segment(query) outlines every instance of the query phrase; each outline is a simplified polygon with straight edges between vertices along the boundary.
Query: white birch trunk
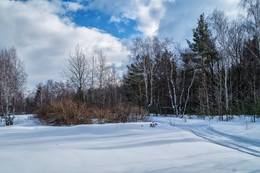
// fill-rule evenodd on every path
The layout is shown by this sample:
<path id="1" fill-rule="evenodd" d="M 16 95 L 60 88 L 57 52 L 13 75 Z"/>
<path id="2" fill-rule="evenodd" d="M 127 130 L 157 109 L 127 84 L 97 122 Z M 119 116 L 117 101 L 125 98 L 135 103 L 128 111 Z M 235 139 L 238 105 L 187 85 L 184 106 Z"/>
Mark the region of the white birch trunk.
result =
<path id="1" fill-rule="evenodd" d="M 146 66 L 146 61 L 144 56 L 143 58 L 143 74 L 145 86 L 145 95 L 146 105 L 148 105 L 148 78 Z"/>
<path id="2" fill-rule="evenodd" d="M 184 107 L 182 115 L 183 117 L 185 115 L 187 104 L 188 103 L 190 90 L 193 84 L 196 74 L 196 70 L 194 70 L 193 77 L 190 84 L 188 88 L 187 97 L 186 98 Z"/>
<path id="3" fill-rule="evenodd" d="M 224 80 L 225 96 L 225 101 L 226 107 L 226 111 L 230 110 L 229 109 L 228 94 L 228 85 L 227 87 L 228 77 L 227 79 L 228 75 L 228 67 L 226 63 L 225 64 L 225 71 L 224 69 L 225 74 L 223 75 L 225 75 Z"/>
<path id="4" fill-rule="evenodd" d="M 167 78 L 168 90 L 170 98 L 171 104 L 173 111 L 175 108 L 173 98 L 170 84 L 170 80 L 168 76 Z"/>
<path id="5" fill-rule="evenodd" d="M 175 110 L 176 115 L 177 117 L 179 113 L 178 110 L 177 100 L 176 89 L 175 84 L 173 80 L 173 67 L 171 63 L 170 81 L 173 89 L 174 100 Z"/>

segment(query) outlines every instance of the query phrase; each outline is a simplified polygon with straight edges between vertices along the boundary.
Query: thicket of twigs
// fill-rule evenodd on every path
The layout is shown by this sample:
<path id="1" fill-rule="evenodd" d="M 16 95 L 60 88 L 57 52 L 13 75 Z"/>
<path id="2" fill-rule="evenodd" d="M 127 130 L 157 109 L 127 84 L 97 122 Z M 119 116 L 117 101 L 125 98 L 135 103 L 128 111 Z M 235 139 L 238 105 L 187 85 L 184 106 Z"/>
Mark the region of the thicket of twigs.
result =
<path id="1" fill-rule="evenodd" d="M 140 108 L 132 106 L 125 104 L 119 104 L 105 108 L 100 108 L 90 107 L 85 104 L 81 103 L 80 104 L 74 101 L 68 100 L 64 101 L 57 101 L 50 105 L 47 105 L 35 112 L 35 118 L 39 119 L 42 124 L 48 125 L 52 125 L 56 126 L 67 125 L 90 124 L 96 123 L 100 124 L 107 123 L 122 123 L 129 122 L 148 121 L 148 112 Z"/>

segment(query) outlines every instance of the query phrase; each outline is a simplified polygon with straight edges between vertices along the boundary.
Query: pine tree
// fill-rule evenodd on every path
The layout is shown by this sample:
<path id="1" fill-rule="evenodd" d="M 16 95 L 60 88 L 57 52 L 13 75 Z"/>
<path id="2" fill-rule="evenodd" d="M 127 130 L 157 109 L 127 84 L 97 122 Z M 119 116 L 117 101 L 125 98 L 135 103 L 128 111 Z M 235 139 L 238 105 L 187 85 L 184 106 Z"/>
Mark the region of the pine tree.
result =
<path id="1" fill-rule="evenodd" d="M 213 85 L 214 81 L 213 66 L 214 61 L 217 59 L 217 53 L 213 39 L 211 37 L 211 33 L 205 20 L 204 14 L 201 14 L 197 24 L 198 24 L 197 28 L 193 29 L 193 43 L 187 40 L 187 42 L 190 48 L 194 53 L 195 57 L 194 56 L 194 61 L 196 64 L 197 68 L 201 70 L 201 87 L 202 85 L 201 92 L 198 94 L 201 94 L 201 100 L 200 98 L 201 108 L 201 113 L 203 114 L 207 113 L 209 115 L 210 111 L 209 88 L 207 84 L 207 83 L 211 83 Z M 212 80 L 208 81 L 210 76 Z M 205 105 L 206 107 L 206 112 L 205 109 Z"/>
<path id="2" fill-rule="evenodd" d="M 142 69 L 142 65 L 139 63 L 135 62 L 127 66 L 127 72 L 124 76 L 123 78 L 125 86 L 125 93 L 128 101 L 129 101 L 141 107 L 142 105 L 143 107 L 145 106 L 145 102 L 144 91 L 145 90 L 144 86 L 144 82 L 142 74 L 143 73 Z"/>

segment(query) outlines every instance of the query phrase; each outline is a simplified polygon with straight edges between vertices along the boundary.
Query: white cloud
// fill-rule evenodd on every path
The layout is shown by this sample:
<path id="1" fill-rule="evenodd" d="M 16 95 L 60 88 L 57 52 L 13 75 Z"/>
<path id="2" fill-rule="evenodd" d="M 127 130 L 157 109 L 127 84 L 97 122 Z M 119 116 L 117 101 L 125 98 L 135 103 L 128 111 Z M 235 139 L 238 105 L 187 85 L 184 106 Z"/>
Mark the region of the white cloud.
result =
<path id="1" fill-rule="evenodd" d="M 173 0 L 128 0 L 130 1 L 114 0 L 112 4 L 111 1 L 103 0 L 96 0 L 92 2 L 91 2 L 88 7 L 90 9 L 98 9 L 104 11 L 113 16 L 110 21 L 119 22 L 121 21 L 121 18 L 125 18 L 135 20 L 137 21 L 137 30 L 138 30 L 144 33 L 145 35 L 150 36 L 157 35 L 157 31 L 159 28 L 161 19 L 164 17 L 165 12 L 166 8 L 163 4 L 166 2 L 172 3 L 175 1 Z"/>
<path id="2" fill-rule="evenodd" d="M 109 22 L 113 22 L 120 23 L 122 21 L 120 17 L 113 16 L 111 17 Z"/>
<path id="3" fill-rule="evenodd" d="M 75 2 L 63 2 L 64 5 L 67 10 L 72 11 L 76 11 L 84 8 L 83 5 L 80 4 Z"/>
<path id="4" fill-rule="evenodd" d="M 88 9 L 97 9 L 108 14 L 112 16 L 109 22 L 122 22 L 124 18 L 124 20 L 131 19 L 136 21 L 137 25 L 136 29 L 142 33 L 147 36 L 152 36 L 156 35 L 160 37 L 172 37 L 176 41 L 182 42 L 191 36 L 192 30 L 195 26 L 198 18 L 201 13 L 205 13 L 207 15 L 217 8 L 225 11 L 227 15 L 234 17 L 238 12 L 237 5 L 240 0 L 195 0 L 197 1 L 191 0 L 129 0 L 125 1 L 121 0 L 113 0 L 113 2 L 106 0 L 94 0 L 89 4 Z"/>
<path id="5" fill-rule="evenodd" d="M 120 40 L 97 29 L 76 26 L 69 18 L 61 18 L 58 16 L 64 12 L 63 4 L 58 0 L 54 1 L 40 0 L 31 0 L 24 2 L 18 1 L 0 0 L 0 48 L 15 46 L 19 57 L 24 60 L 26 72 L 29 74 L 28 81 L 29 88 L 32 88 L 36 84 L 51 78 L 55 80 L 60 80 L 61 78 L 60 72 L 66 67 L 69 51 L 74 49 L 74 47 L 78 44 L 82 46 L 88 54 L 88 56 L 92 56 L 101 49 L 107 57 L 108 61 L 119 67 L 128 59 L 127 57 L 129 53 L 128 49 L 122 44 Z M 75 10 L 80 9 L 80 5 L 69 5 L 70 10 Z"/>
<path id="6" fill-rule="evenodd" d="M 165 17 L 161 19 L 160 26 L 157 34 L 161 37 L 168 37 L 173 38 L 174 41 L 181 42 L 186 47 L 186 39 L 192 39 L 192 29 L 196 27 L 198 18 L 200 14 L 205 13 L 205 17 L 212 13 L 216 9 L 223 10 L 226 14 L 232 18 L 236 17 L 239 11 L 237 7 L 239 0 L 199 0 L 195 1 L 191 0 L 176 0 L 174 4 L 172 4 L 165 2 L 164 6 L 167 7 L 165 14 Z"/>

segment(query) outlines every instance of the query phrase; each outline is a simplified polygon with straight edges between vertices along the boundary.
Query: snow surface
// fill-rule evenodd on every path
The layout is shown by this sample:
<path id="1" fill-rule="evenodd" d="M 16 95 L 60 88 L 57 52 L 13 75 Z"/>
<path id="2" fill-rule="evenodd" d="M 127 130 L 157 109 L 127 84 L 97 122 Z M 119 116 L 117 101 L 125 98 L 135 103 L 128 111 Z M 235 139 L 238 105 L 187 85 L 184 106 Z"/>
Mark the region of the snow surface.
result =
<path id="1" fill-rule="evenodd" d="M 7 127 L 2 124 L 0 128 L 0 172 L 7 173 L 76 173 L 109 172 L 113 173 L 120 172 L 156 172 L 160 173 L 165 172 L 173 173 L 192 172 L 208 173 L 221 172 L 260 172 L 260 121 L 258 120 L 246 131 L 243 123 L 244 119 L 237 117 L 233 120 L 229 122 L 220 122 L 215 119 L 211 120 L 187 119 L 187 123 L 182 119 L 170 117 L 151 117 L 151 122 L 118 124 L 90 125 L 82 125 L 67 127 L 54 127 L 41 125 L 29 115 L 24 115 L 20 116 L 16 116 L 14 125 Z M 149 127 L 152 121 L 157 123 L 157 126 L 153 128 Z"/>

